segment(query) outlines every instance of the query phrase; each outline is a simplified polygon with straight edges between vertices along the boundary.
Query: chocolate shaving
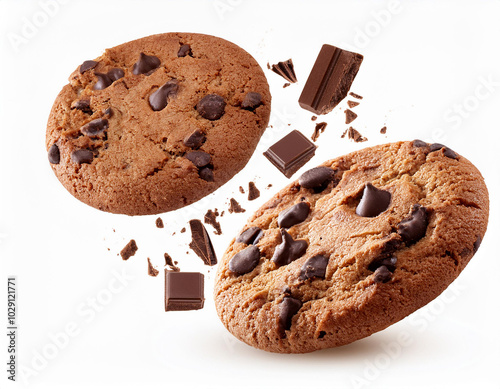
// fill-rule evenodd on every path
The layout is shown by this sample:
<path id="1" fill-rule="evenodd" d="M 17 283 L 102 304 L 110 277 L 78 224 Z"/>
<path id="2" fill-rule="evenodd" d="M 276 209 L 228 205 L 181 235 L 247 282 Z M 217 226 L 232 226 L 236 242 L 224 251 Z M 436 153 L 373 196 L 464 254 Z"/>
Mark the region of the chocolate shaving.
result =
<path id="1" fill-rule="evenodd" d="M 251 181 L 249 184 L 248 200 L 251 201 L 252 201 L 260 197 L 260 192 L 258 188 L 256 187 L 255 183 Z"/>
<path id="2" fill-rule="evenodd" d="M 136 240 L 131 239 L 127 245 L 121 250 L 120 254 L 123 260 L 127 260 L 131 257 L 135 255 L 135 254 L 138 249 L 138 247 L 135 241 Z"/>
<path id="3" fill-rule="evenodd" d="M 153 267 L 153 266 L 149 257 L 147 258 L 148 264 L 148 275 L 153 276 L 151 277 L 156 277 L 159 273 L 159 271 Z"/>
<path id="4" fill-rule="evenodd" d="M 192 240 L 189 246 L 203 261 L 206 265 L 211 266 L 217 264 L 217 260 L 215 252 L 212 245 L 211 240 L 208 233 L 200 220 L 194 219 L 189 221 L 192 236 Z"/>
<path id="5" fill-rule="evenodd" d="M 325 128 L 327 127 L 327 123 L 325 122 L 321 122 L 316 124 L 314 131 L 311 137 L 311 138 L 315 143 L 319 137 L 320 134 L 324 132 Z"/>
<path id="6" fill-rule="evenodd" d="M 367 138 L 363 136 L 356 130 L 352 127 L 350 127 L 342 134 L 341 138 L 343 138 L 347 135 L 349 139 L 353 140 L 357 143 L 364 142 L 368 140 Z"/>
<path id="7" fill-rule="evenodd" d="M 286 79 L 288 82 L 293 83 L 297 82 L 297 79 L 294 70 L 292 59 L 288 59 L 288 60 L 280 62 L 276 64 L 272 65 L 271 69 L 272 71 Z"/>
<path id="8" fill-rule="evenodd" d="M 357 117 L 358 115 L 349 109 L 348 109 L 344 111 L 345 115 L 346 115 L 345 124 L 349 124 L 354 121 Z"/>

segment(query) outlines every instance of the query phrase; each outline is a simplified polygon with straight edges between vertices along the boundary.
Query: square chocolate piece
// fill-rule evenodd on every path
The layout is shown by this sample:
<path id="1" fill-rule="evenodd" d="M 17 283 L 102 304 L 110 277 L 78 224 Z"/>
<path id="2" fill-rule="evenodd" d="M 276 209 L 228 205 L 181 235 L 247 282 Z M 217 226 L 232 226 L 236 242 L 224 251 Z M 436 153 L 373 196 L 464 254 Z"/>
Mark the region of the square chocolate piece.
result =
<path id="1" fill-rule="evenodd" d="M 316 146 L 311 141 L 298 131 L 294 130 L 270 147 L 264 154 L 269 160 L 274 165 L 288 178 L 289 178 L 315 155 Z"/>
<path id="2" fill-rule="evenodd" d="M 204 275 L 196 272 L 177 272 L 165 270 L 165 311 L 174 311 L 197 310 L 203 308 L 204 304 Z"/>

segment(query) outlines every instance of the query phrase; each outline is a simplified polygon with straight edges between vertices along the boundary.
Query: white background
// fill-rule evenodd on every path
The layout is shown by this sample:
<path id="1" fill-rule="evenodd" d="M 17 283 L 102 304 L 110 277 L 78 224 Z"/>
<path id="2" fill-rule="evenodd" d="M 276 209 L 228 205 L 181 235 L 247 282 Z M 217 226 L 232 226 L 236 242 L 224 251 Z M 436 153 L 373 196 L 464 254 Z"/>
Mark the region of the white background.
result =
<path id="1" fill-rule="evenodd" d="M 500 363 L 499 299 L 498 282 L 499 186 L 500 22 L 500 1 L 352 2 L 249 1 L 227 0 L 195 1 L 35 1 L 0 0 L 0 199 L 1 311 L 2 335 L 6 329 L 6 275 L 18 275 L 19 309 L 18 357 L 20 364 L 16 386 L 40 388 L 113 387 L 214 387 L 439 388 L 500 388 L 497 371 Z M 312 114 L 299 108 L 297 99 L 320 48 L 325 42 L 360 52 L 366 57 L 351 90 L 365 97 L 354 111 L 360 115 L 353 125 L 370 140 L 359 145 L 343 138 L 345 101 L 331 113 L 321 118 L 329 124 L 319 139 L 316 157 L 306 165 L 307 169 L 329 159 L 366 146 L 417 138 L 446 144 L 475 163 L 485 177 L 491 196 L 490 226 L 479 251 L 465 271 L 440 298 L 413 315 L 382 332 L 348 346 L 304 355 L 277 355 L 256 350 L 234 339 L 217 319 L 212 298 L 214 269 L 209 269 L 188 249 L 189 233 L 179 233 L 191 218 L 202 218 L 208 208 L 226 209 L 221 220 L 223 235 L 211 237 L 219 257 L 248 216 L 289 181 L 264 158 L 261 152 L 294 128 L 310 136 L 313 129 Z M 167 228 L 156 229 L 155 216 L 129 217 L 103 213 L 82 204 L 66 192 L 50 169 L 44 147 L 45 125 L 53 101 L 69 75 L 82 61 L 97 57 L 105 48 L 148 35 L 171 31 L 199 32 L 224 37 L 249 51 L 266 71 L 273 96 L 272 128 L 268 129 L 250 163 L 241 173 L 214 194 L 185 209 L 161 215 Z M 163 272 L 156 279 L 147 275 L 147 256 L 162 271 L 164 251 L 170 253 L 184 271 L 203 271 L 206 276 L 206 307 L 199 312 L 163 312 Z M 293 58 L 300 83 L 283 89 L 284 80 L 266 69 L 266 64 Z M 126 263 L 116 254 L 130 238 L 135 238 L 140 250 Z M 2 336 L 0 354 L 0 388 L 11 384 L 6 379 L 6 336 Z M 263 195 L 250 203 L 237 187 L 246 187 L 254 179 Z M 233 196 L 248 210 L 242 214 L 227 214 L 227 202 Z M 387 124 L 387 136 L 378 132 Z"/>

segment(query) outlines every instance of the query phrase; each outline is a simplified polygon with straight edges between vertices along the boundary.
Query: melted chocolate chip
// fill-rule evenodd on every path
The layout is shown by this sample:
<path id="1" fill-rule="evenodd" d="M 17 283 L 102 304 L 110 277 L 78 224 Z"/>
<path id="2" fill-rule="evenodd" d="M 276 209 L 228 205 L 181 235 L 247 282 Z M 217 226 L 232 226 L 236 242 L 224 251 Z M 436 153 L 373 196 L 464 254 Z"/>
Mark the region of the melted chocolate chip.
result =
<path id="1" fill-rule="evenodd" d="M 302 256 L 306 251 L 308 245 L 305 240 L 294 240 L 292 236 L 282 227 L 281 232 L 282 242 L 277 246 L 273 255 L 272 260 L 278 267 L 282 266 L 287 265 Z"/>
<path id="2" fill-rule="evenodd" d="M 84 73 L 84 72 L 94 68 L 97 66 L 98 62 L 91 60 L 86 60 L 88 61 L 84 61 L 80 67 L 79 70 L 81 74 Z"/>
<path id="3" fill-rule="evenodd" d="M 159 111 L 164 109 L 167 105 L 169 99 L 175 97 L 179 87 L 176 79 L 172 79 L 165 84 L 149 96 L 149 103 L 153 111 Z"/>
<path id="4" fill-rule="evenodd" d="M 253 110 L 259 106 L 262 102 L 262 97 L 260 93 L 256 92 L 248 92 L 245 96 L 242 102 L 241 107 L 244 109 L 249 110 Z"/>
<path id="5" fill-rule="evenodd" d="M 381 266 L 375 270 L 374 275 L 374 282 L 379 283 L 385 283 L 391 280 L 392 276 L 392 272 L 390 272 L 386 266 Z"/>
<path id="6" fill-rule="evenodd" d="M 212 182 L 214 181 L 214 177 L 213 170 L 209 167 L 203 167 L 203 168 L 199 170 L 199 174 L 200 178 L 208 182 Z"/>
<path id="7" fill-rule="evenodd" d="M 105 131 L 108 127 L 108 120 L 106 119 L 95 119 L 81 127 L 80 131 L 85 135 L 89 136 L 90 137 L 94 137 L 98 136 Z"/>
<path id="8" fill-rule="evenodd" d="M 153 71 L 159 67 L 161 62 L 159 58 L 155 56 L 143 54 L 141 51 L 139 59 L 133 66 L 132 74 L 137 75 L 144 74 L 149 75 L 153 73 Z"/>
<path id="9" fill-rule="evenodd" d="M 107 73 L 107 75 L 112 82 L 124 77 L 124 73 L 125 74 L 123 70 L 119 68 L 112 68 L 114 69 L 110 69 Z"/>
<path id="10" fill-rule="evenodd" d="M 402 220 L 398 225 L 398 232 L 401 237 L 406 244 L 409 245 L 416 243 L 420 239 L 425 236 L 426 231 L 428 223 L 428 216 L 427 209 L 419 204 L 415 204 L 412 208 L 410 216 Z"/>
<path id="11" fill-rule="evenodd" d="M 379 267 L 384 266 L 391 272 L 393 272 L 396 268 L 397 259 L 394 255 L 390 257 L 385 258 L 381 259 L 378 259 L 372 262 L 368 267 L 370 271 L 376 271 Z"/>
<path id="12" fill-rule="evenodd" d="M 302 306 L 302 302 L 295 298 L 286 296 L 280 304 L 279 322 L 279 326 L 281 331 L 289 330 L 291 328 L 292 320 L 293 316 L 299 311 Z"/>
<path id="13" fill-rule="evenodd" d="M 286 210 L 281 212 L 278 217 L 278 226 L 284 228 L 288 228 L 292 226 L 302 222 L 308 217 L 310 210 L 310 205 L 306 202 L 300 202 L 291 207 Z"/>
<path id="14" fill-rule="evenodd" d="M 328 264 L 329 258 L 322 255 L 317 255 L 308 259 L 304 264 L 301 269 L 299 280 L 305 280 L 316 277 L 319 278 L 325 278 L 326 269 Z"/>
<path id="15" fill-rule="evenodd" d="M 309 189 L 319 189 L 324 190 L 328 184 L 333 178 L 335 172 L 336 171 L 328 167 L 321 166 L 309 170 L 303 173 L 299 178 L 299 184 L 303 187 Z"/>
<path id="16" fill-rule="evenodd" d="M 60 162 L 60 152 L 59 147 L 55 144 L 54 144 L 49 148 L 48 153 L 48 159 L 51 164 L 59 164 Z"/>
<path id="17" fill-rule="evenodd" d="M 192 53 L 191 48 L 189 44 L 183 44 L 179 49 L 177 55 L 178 57 L 182 57 L 191 56 L 192 58 Z"/>
<path id="18" fill-rule="evenodd" d="M 184 138 L 183 143 L 186 147 L 189 147 L 195 149 L 199 148 L 206 141 L 206 137 L 204 133 L 203 132 L 199 130 L 195 130 L 194 132 Z"/>
<path id="19" fill-rule="evenodd" d="M 445 146 L 445 145 L 437 143 L 435 143 L 430 145 L 430 152 L 436 151 L 442 149 L 443 149 L 443 155 L 449 158 L 454 159 L 458 159 L 458 155 L 452 150 Z"/>
<path id="20" fill-rule="evenodd" d="M 204 167 L 210 163 L 211 159 L 211 155 L 203 151 L 189 151 L 189 152 L 185 154 L 185 159 L 186 158 L 192 162 L 196 167 L 200 168 Z"/>
<path id="21" fill-rule="evenodd" d="M 97 80 L 93 88 L 95 90 L 102 90 L 110 86 L 113 82 L 113 81 L 107 74 L 101 73 L 95 73 Z"/>
<path id="22" fill-rule="evenodd" d="M 76 101 L 73 105 L 72 108 L 72 109 L 76 109 L 81 111 L 87 114 L 92 114 L 93 112 L 91 108 L 90 107 L 90 100 L 88 99 L 84 99 Z"/>
<path id="23" fill-rule="evenodd" d="M 482 240 L 481 236 L 477 236 L 477 238 L 473 245 L 473 253 L 475 254 L 478 250 L 481 244 Z"/>
<path id="24" fill-rule="evenodd" d="M 93 152 L 87 149 L 80 149 L 72 152 L 71 157 L 72 161 L 78 164 L 85 164 L 83 163 L 89 164 L 91 163 L 94 157 Z"/>
<path id="25" fill-rule="evenodd" d="M 429 145 L 425 142 L 421 140 L 416 139 L 416 140 L 413 141 L 413 146 L 418 148 L 423 147 L 425 147 Z"/>
<path id="26" fill-rule="evenodd" d="M 257 244 L 263 235 L 263 231 L 258 227 L 250 227 L 239 235 L 235 242 L 239 242 L 253 245 Z"/>
<path id="27" fill-rule="evenodd" d="M 256 267 L 259 262 L 260 258 L 260 252 L 258 247 L 253 245 L 246 248 L 233 256 L 229 262 L 229 270 L 234 273 L 238 275 L 242 275 L 250 272 Z"/>
<path id="28" fill-rule="evenodd" d="M 391 200 L 391 196 L 390 192 L 377 188 L 370 183 L 365 185 L 365 186 L 361 200 L 356 209 L 356 214 L 363 217 L 375 217 L 383 212 L 388 209 Z"/>
<path id="29" fill-rule="evenodd" d="M 197 105 L 196 109 L 201 116 L 206 119 L 211 120 L 217 120 L 223 116 L 225 109 L 226 104 L 224 100 L 221 96 L 214 94 L 209 94 L 202 98 Z"/>

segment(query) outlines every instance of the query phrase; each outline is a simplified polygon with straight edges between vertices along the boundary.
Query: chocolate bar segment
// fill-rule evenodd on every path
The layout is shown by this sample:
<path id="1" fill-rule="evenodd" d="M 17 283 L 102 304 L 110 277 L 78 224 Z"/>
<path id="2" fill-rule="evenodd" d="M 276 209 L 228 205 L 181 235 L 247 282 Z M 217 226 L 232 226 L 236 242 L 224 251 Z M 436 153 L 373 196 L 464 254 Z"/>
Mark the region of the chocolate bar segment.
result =
<path id="1" fill-rule="evenodd" d="M 309 76 L 299 99 L 299 103 L 301 107 L 317 114 L 325 114 L 331 111 L 339 102 L 345 98 L 358 71 L 363 59 L 362 55 L 337 48 L 337 47 L 325 44 L 322 48 L 318 56 Z"/>
<path id="2" fill-rule="evenodd" d="M 298 131 L 294 130 L 269 148 L 264 154 L 274 166 L 276 166 L 288 179 L 307 162 L 314 156 L 316 147 L 313 143 Z"/>
<path id="3" fill-rule="evenodd" d="M 165 311 L 176 311 L 197 310 L 203 308 L 204 304 L 204 275 L 196 272 L 178 272 L 165 270 Z"/>

